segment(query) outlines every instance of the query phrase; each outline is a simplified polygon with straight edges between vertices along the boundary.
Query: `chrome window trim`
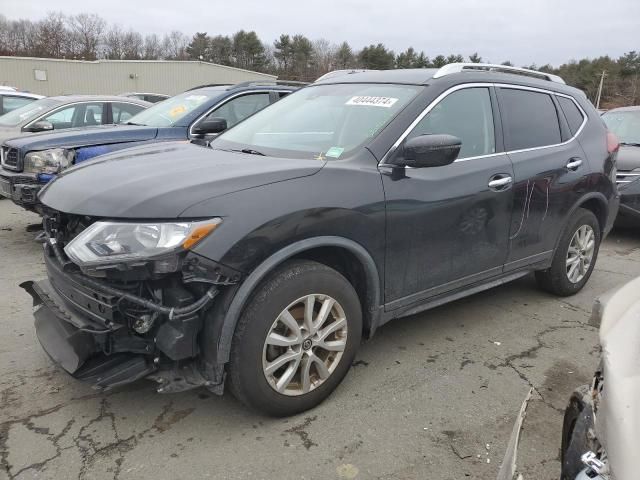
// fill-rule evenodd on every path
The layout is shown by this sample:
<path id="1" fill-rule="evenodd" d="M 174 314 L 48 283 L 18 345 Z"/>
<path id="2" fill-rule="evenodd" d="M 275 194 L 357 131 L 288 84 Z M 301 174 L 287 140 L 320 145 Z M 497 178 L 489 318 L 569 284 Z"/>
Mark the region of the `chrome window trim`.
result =
<path id="1" fill-rule="evenodd" d="M 273 91 L 281 92 L 286 90 L 257 89 L 256 89 L 240 92 L 228 97 L 214 105 L 204 113 L 194 120 L 189 127 L 188 132 L 188 137 L 191 138 L 193 134 L 192 131 L 196 124 L 215 110 L 220 107 L 237 97 L 242 96 L 247 94 L 258 93 L 266 93 L 268 94 Z M 289 95 L 293 90 L 288 91 Z"/>
<path id="2" fill-rule="evenodd" d="M 516 150 L 507 150 L 490 154 L 456 159 L 453 163 L 496 156 L 506 154 L 512 154 L 562 146 L 571 142 L 577 138 L 584 128 L 588 120 L 588 116 L 573 96 L 541 88 L 512 84 L 489 82 L 477 82 L 473 83 L 459 84 L 448 89 L 433 100 L 414 120 L 387 151 L 383 156 L 378 165 L 381 167 L 394 165 L 387 164 L 386 161 L 423 118 L 445 98 L 452 93 L 467 88 L 506 88 L 531 91 L 564 97 L 572 100 L 583 116 L 583 122 L 580 127 L 572 137 L 565 141 L 557 144 L 534 147 Z M 558 115 L 562 112 L 557 112 Z"/>

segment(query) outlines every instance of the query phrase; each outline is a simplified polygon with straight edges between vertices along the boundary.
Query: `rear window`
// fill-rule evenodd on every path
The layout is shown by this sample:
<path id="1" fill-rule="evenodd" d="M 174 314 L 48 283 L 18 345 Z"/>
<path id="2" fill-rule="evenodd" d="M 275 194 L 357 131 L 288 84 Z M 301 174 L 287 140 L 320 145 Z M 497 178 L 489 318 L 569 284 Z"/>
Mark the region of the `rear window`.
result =
<path id="1" fill-rule="evenodd" d="M 506 146 L 509 151 L 553 145 L 561 143 L 561 134 L 557 112 L 554 102 L 549 94 L 531 91 L 502 88 L 500 92 L 501 110 L 503 118 Z"/>
<path id="2" fill-rule="evenodd" d="M 558 101 L 564 114 L 569 126 L 572 136 L 576 135 L 582 124 L 584 120 L 584 116 L 573 100 L 566 97 L 557 96 Z"/>

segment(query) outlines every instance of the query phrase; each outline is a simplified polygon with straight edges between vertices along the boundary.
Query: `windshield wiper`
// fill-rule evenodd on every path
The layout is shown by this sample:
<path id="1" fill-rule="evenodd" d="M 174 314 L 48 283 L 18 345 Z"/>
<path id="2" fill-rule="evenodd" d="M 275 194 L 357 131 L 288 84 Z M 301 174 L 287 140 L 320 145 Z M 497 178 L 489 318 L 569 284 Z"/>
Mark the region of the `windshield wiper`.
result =
<path id="1" fill-rule="evenodd" d="M 253 155 L 266 156 L 265 154 L 257 150 L 252 149 L 248 148 L 245 148 L 241 149 L 217 149 L 217 150 L 233 152 L 238 153 L 252 154 Z"/>
<path id="2" fill-rule="evenodd" d="M 147 125 L 133 122 L 127 122 L 124 124 L 128 125 L 139 126 L 145 126 Z"/>

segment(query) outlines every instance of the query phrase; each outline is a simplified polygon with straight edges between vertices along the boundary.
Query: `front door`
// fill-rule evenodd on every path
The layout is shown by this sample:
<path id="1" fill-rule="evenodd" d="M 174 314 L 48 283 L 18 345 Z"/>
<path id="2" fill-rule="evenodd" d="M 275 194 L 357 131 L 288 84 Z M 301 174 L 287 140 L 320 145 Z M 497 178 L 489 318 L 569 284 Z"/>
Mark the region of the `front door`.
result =
<path id="1" fill-rule="evenodd" d="M 510 159 L 503 151 L 499 124 L 494 114 L 497 109 L 495 95 L 491 86 L 470 86 L 452 91 L 431 108 L 403 141 L 419 135 L 443 133 L 454 135 L 462 140 L 462 147 L 457 160 L 450 165 L 426 168 L 402 168 L 381 166 L 386 202 L 386 226 L 385 300 L 388 309 L 404 306 L 500 274 L 507 255 L 509 226 L 512 204 L 511 180 L 513 175 Z"/>

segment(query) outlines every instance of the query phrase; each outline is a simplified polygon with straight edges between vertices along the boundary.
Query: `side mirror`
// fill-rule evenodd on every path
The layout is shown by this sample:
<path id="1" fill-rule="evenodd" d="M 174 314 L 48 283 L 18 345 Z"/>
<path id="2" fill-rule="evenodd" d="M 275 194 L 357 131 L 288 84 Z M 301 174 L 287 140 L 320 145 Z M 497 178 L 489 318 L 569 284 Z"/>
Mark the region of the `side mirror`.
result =
<path id="1" fill-rule="evenodd" d="M 200 135 L 217 134 L 222 132 L 227 129 L 227 123 L 226 119 L 222 118 L 217 118 L 208 118 L 202 121 L 193 128 L 193 133 Z"/>
<path id="2" fill-rule="evenodd" d="M 462 143 L 460 139 L 454 136 L 446 134 L 427 134 L 415 137 L 405 142 L 398 153 L 397 157 L 392 162 L 394 165 L 418 168 L 444 166 L 452 163 L 457 158 L 461 148 Z"/>
<path id="3" fill-rule="evenodd" d="M 51 122 L 43 120 L 36 122 L 28 127 L 24 128 L 24 131 L 36 133 L 37 132 L 49 131 L 54 130 L 54 126 Z"/>

